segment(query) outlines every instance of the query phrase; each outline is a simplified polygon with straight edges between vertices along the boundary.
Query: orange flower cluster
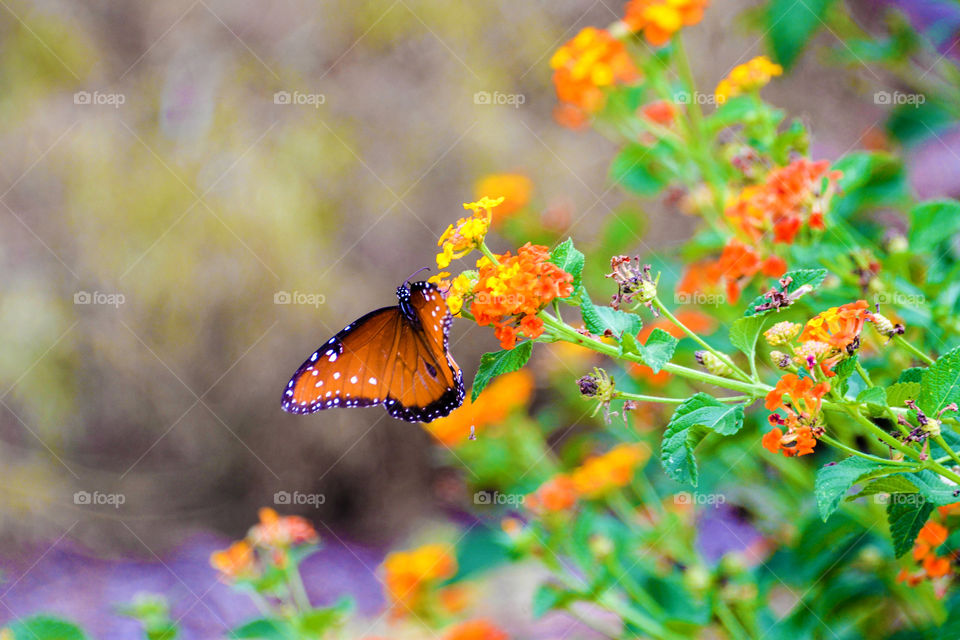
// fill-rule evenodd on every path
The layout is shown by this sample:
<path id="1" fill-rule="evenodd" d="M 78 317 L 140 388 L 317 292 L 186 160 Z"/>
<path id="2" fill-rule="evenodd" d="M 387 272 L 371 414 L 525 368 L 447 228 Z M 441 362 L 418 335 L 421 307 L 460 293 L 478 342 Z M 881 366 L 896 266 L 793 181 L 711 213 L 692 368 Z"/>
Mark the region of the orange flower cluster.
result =
<path id="1" fill-rule="evenodd" d="M 783 452 L 785 456 L 799 456 L 812 453 L 816 444 L 816 438 L 823 433 L 823 428 L 819 425 L 818 420 L 823 396 L 831 389 L 828 382 L 815 383 L 810 377 L 800 378 L 794 374 L 786 374 L 778 382 L 774 389 L 766 395 L 765 406 L 769 411 L 783 410 L 786 416 L 773 412 L 768 419 L 774 428 L 763 437 L 762 442 L 763 446 L 773 453 Z M 784 396 L 788 396 L 790 401 L 785 401 Z M 786 427 L 786 431 L 780 427 Z"/>
<path id="2" fill-rule="evenodd" d="M 526 497 L 524 504 L 529 510 L 539 513 L 565 511 L 572 508 L 580 498 L 593 499 L 602 497 L 630 483 L 637 468 L 649 458 L 650 452 L 645 444 L 625 443 L 616 446 L 604 454 L 591 457 L 578 467 L 568 474 L 556 474 L 544 483 L 532 494 Z"/>
<path id="3" fill-rule="evenodd" d="M 450 549 L 443 544 L 428 544 L 413 550 L 393 552 L 387 555 L 382 565 L 385 573 L 384 583 L 394 616 L 400 617 L 409 611 L 418 611 L 435 588 L 442 582 L 452 577 L 457 572 L 457 563 Z"/>
<path id="4" fill-rule="evenodd" d="M 943 524 L 930 520 L 921 529 L 914 544 L 913 553 L 913 559 L 920 564 L 920 570 L 914 574 L 902 569 L 897 577 L 898 581 L 906 582 L 913 587 L 927 579 L 934 580 L 950 575 L 952 571 L 951 561 L 956 554 L 952 553 L 948 556 L 941 556 L 937 554 L 937 550 L 947 539 L 949 531 Z M 949 505 L 938 509 L 942 518 L 951 512 L 956 505 Z"/>
<path id="5" fill-rule="evenodd" d="M 673 35 L 684 26 L 692 26 L 701 21 L 709 0 L 630 0 L 625 7 L 625 16 L 623 21 L 630 30 L 638 33 L 642 31 L 645 38 L 652 46 L 661 46 L 667 43 Z"/>
<path id="6" fill-rule="evenodd" d="M 484 176 L 476 183 L 475 190 L 477 201 L 487 194 L 493 193 L 503 197 L 503 201 L 493 208 L 493 226 L 496 227 L 513 214 L 527 206 L 530 201 L 534 186 L 532 181 L 528 176 L 518 173 L 503 173 Z"/>
<path id="7" fill-rule="evenodd" d="M 650 451 L 644 444 L 619 444 L 605 454 L 588 458 L 583 464 L 571 473 L 571 479 L 578 495 L 587 498 L 597 498 L 629 484 L 634 476 L 635 469 L 649 458 Z"/>
<path id="8" fill-rule="evenodd" d="M 757 249 L 734 238 L 727 243 L 718 259 L 714 261 L 709 260 L 696 263 L 690 266 L 676 289 L 679 294 L 693 295 L 715 290 L 723 283 L 727 302 L 736 304 L 742 290 L 757 273 L 772 277 L 779 277 L 787 271 L 786 262 L 778 256 L 773 255 L 763 258 Z"/>
<path id="9" fill-rule="evenodd" d="M 615 85 L 636 82 L 641 76 L 624 45 L 606 30 L 587 26 L 556 51 L 549 62 L 554 71 L 553 81 L 559 101 L 567 107 L 581 114 L 581 118 L 601 110 L 605 101 L 605 90 Z M 561 124 L 572 125 L 576 128 L 577 119 L 568 114 L 556 117 Z"/>
<path id="10" fill-rule="evenodd" d="M 786 244 L 792 243 L 803 226 L 818 230 L 824 230 L 823 209 L 842 173 L 837 171 L 829 172 L 829 162 L 825 160 L 814 162 L 807 158 L 800 158 L 787 166 L 773 170 L 768 174 L 764 183 L 745 187 L 731 205 L 727 206 L 726 217 L 755 244 L 768 232 L 773 232 L 774 242 Z M 827 188 L 821 192 L 820 186 L 823 178 L 827 178 Z"/>
<path id="11" fill-rule="evenodd" d="M 471 434 L 471 426 L 476 434 L 486 427 L 498 424 L 518 407 L 526 405 L 532 393 L 534 384 L 533 376 L 526 368 L 497 377 L 474 402 L 468 397 L 460 407 L 447 416 L 422 426 L 439 442 L 448 446 L 454 446 L 466 440 Z"/>
<path id="12" fill-rule="evenodd" d="M 312 525 L 304 518 L 297 516 L 279 516 L 276 511 L 270 508 L 261 508 L 258 513 L 260 522 L 251 528 L 244 539 L 233 543 L 229 548 L 212 553 L 210 557 L 210 565 L 217 570 L 222 581 L 229 582 L 255 577 L 261 574 L 257 551 L 263 552 L 259 560 L 268 559 L 276 566 L 285 567 L 289 551 L 292 546 L 318 543 L 318 536 Z"/>
<path id="13" fill-rule="evenodd" d="M 860 300 L 855 302 L 831 308 L 810 319 L 806 324 L 798 339 L 803 342 L 812 341 L 824 343 L 840 351 L 846 351 L 859 345 L 859 338 L 864 326 L 865 322 L 872 319 L 872 315 L 865 300 Z"/>
<path id="14" fill-rule="evenodd" d="M 567 298 L 573 291 L 573 276 L 548 261 L 549 255 L 547 247 L 527 243 L 519 249 L 515 257 L 508 252 L 497 257 L 497 264 L 485 257 L 476 262 L 479 270 L 477 283 L 472 291 L 471 312 L 480 326 L 494 325 L 495 334 L 504 349 L 513 349 L 520 333 L 528 338 L 535 339 L 543 333 L 543 321 L 536 314 L 556 298 Z"/>
<path id="15" fill-rule="evenodd" d="M 505 632 L 487 620 L 481 619 L 463 622 L 454 627 L 444 635 L 444 640 L 509 640 L 509 635 Z"/>

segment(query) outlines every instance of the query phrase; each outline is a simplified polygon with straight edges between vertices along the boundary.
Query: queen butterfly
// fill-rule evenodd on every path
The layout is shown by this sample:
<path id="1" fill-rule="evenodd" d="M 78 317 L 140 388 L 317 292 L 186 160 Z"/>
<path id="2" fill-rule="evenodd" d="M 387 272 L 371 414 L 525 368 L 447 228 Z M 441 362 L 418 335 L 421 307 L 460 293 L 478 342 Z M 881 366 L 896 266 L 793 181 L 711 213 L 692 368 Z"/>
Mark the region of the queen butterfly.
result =
<path id="1" fill-rule="evenodd" d="M 464 391 L 461 371 L 448 351 L 448 334 L 452 319 L 442 295 L 434 285 L 426 282 L 415 282 L 408 287 L 405 283 L 397 288 L 398 305 L 372 311 L 347 326 L 312 354 L 299 368 L 288 383 L 281 404 L 285 411 L 296 414 L 306 414 L 334 407 L 365 407 L 383 404 L 391 416 L 410 422 L 428 422 L 448 414 L 463 403 Z"/>

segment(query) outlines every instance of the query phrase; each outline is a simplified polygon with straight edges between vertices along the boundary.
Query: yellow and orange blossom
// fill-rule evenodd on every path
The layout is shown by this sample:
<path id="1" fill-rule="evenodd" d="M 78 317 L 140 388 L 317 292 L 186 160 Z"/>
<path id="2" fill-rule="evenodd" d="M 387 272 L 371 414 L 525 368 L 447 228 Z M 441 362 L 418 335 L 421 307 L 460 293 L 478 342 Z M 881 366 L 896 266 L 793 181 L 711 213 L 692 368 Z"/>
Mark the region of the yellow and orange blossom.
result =
<path id="1" fill-rule="evenodd" d="M 422 425 L 436 440 L 448 446 L 456 445 L 466 440 L 471 435 L 471 426 L 478 433 L 488 426 L 495 425 L 501 421 L 515 409 L 527 403 L 533 390 L 533 376 L 527 369 L 520 370 L 500 376 L 488 385 L 474 403 L 469 396 L 460 407 L 447 416 Z"/>
<path id="2" fill-rule="evenodd" d="M 625 486 L 631 482 L 636 468 L 644 463 L 649 457 L 649 448 L 643 444 L 625 444 L 617 445 L 603 455 L 588 458 L 584 463 L 570 474 L 575 490 L 580 496 L 588 498 L 597 498 Z"/>
<path id="3" fill-rule="evenodd" d="M 433 588 L 454 575 L 457 569 L 457 562 L 448 546 L 440 544 L 428 544 L 412 550 L 393 552 L 387 555 L 382 565 L 385 573 L 384 582 L 388 598 L 392 606 L 394 615 L 402 615 L 408 611 L 417 611 L 423 603 L 425 598 Z"/>
<path id="4" fill-rule="evenodd" d="M 773 77 L 782 75 L 783 69 L 779 64 L 773 63 L 767 56 L 758 56 L 745 63 L 735 66 L 724 79 L 719 82 L 715 91 L 717 102 L 721 104 L 731 97 L 759 89 L 768 84 Z"/>
<path id="5" fill-rule="evenodd" d="M 221 581 L 230 582 L 253 574 L 255 567 L 255 560 L 252 546 L 245 539 L 233 543 L 227 549 L 213 552 L 210 557 L 210 565 L 219 572 Z"/>
<path id="6" fill-rule="evenodd" d="M 654 46 L 664 46 L 675 33 L 685 26 L 692 26 L 701 21 L 705 9 L 710 0 L 631 0 L 626 4 L 623 22 L 628 29 L 636 33 L 642 32 L 647 42 Z"/>

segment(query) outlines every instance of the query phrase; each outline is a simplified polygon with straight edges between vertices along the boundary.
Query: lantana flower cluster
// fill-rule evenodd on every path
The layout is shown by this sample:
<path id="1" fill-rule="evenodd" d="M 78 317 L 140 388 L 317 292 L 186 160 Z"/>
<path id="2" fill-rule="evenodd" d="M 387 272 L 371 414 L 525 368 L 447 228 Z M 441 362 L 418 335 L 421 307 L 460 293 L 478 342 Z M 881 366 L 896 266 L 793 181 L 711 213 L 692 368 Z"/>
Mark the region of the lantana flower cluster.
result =
<path id="1" fill-rule="evenodd" d="M 757 90 L 767 85 L 773 77 L 782 75 L 783 69 L 781 65 L 774 63 L 766 56 L 758 56 L 747 62 L 734 67 L 728 75 L 718 83 L 715 92 L 717 102 L 721 104 L 731 97 Z"/>
<path id="2" fill-rule="evenodd" d="M 578 467 L 567 473 L 556 474 L 540 486 L 537 490 L 527 497 L 524 503 L 528 509 L 538 513 L 566 511 L 574 506 L 579 499 L 595 499 L 604 497 L 614 491 L 630 484 L 637 468 L 643 465 L 650 456 L 649 448 L 641 443 L 623 443 L 615 446 L 604 454 L 588 458 Z"/>
<path id="3" fill-rule="evenodd" d="M 903 568 L 899 573 L 897 580 L 915 586 L 927 580 L 934 582 L 937 590 L 940 595 L 944 593 L 948 583 L 955 573 L 953 562 L 956 558 L 956 552 L 949 552 L 942 556 L 938 549 L 947 541 L 950 531 L 945 524 L 948 517 L 956 513 L 960 507 L 960 503 L 939 507 L 936 513 L 940 521 L 932 520 L 927 521 L 918 534 L 912 550 L 912 558 L 919 565 L 918 570 L 910 572 Z"/>
<path id="4" fill-rule="evenodd" d="M 301 545 L 316 544 L 319 539 L 315 530 L 308 520 L 299 516 L 281 516 L 272 508 L 263 508 L 259 510 L 259 523 L 251 527 L 245 539 L 232 543 L 227 549 L 214 552 L 210 557 L 210 563 L 218 572 L 221 580 L 229 583 L 258 578 L 268 566 L 283 568 L 287 566 L 291 549 Z"/>
<path id="5" fill-rule="evenodd" d="M 439 585 L 455 575 L 457 568 L 457 563 L 452 551 L 448 546 L 441 544 L 428 544 L 412 550 L 392 552 L 386 556 L 383 565 L 385 591 L 394 617 L 402 617 L 410 613 L 419 614 L 430 604 L 430 599 L 437 595 Z"/>
<path id="6" fill-rule="evenodd" d="M 626 4 L 623 22 L 632 32 L 642 33 L 647 42 L 654 46 L 664 46 L 682 27 L 695 25 L 701 21 L 709 0 L 631 0 Z"/>

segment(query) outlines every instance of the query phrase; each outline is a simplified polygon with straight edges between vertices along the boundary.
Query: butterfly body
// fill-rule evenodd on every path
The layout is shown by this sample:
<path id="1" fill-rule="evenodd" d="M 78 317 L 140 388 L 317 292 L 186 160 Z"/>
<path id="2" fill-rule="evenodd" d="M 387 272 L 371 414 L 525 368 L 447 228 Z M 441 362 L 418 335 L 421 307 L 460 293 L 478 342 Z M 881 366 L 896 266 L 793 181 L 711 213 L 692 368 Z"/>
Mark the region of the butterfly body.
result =
<path id="1" fill-rule="evenodd" d="M 372 311 L 344 328 L 313 353 L 298 369 L 286 386 L 281 405 L 284 410 L 296 414 L 307 414 L 326 409 L 341 407 L 351 408 L 383 405 L 391 416 L 410 422 L 428 422 L 448 414 L 463 403 L 464 389 L 461 372 L 448 350 L 448 334 L 452 320 L 442 296 L 433 284 L 417 282 L 397 289 L 398 305 Z"/>

